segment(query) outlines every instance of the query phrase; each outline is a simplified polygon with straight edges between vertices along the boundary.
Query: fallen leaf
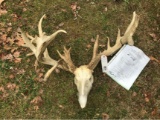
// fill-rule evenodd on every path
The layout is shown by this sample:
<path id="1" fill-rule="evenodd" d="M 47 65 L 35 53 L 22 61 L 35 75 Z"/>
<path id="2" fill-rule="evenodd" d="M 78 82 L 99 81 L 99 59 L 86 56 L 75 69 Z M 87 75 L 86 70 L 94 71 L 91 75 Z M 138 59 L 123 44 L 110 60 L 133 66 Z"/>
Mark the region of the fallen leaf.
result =
<path id="1" fill-rule="evenodd" d="M 102 113 L 102 120 L 108 120 L 109 119 L 109 115 L 105 113 Z"/>
<path id="2" fill-rule="evenodd" d="M 40 96 L 42 94 L 43 94 L 44 91 L 41 89 L 39 91 Z"/>
<path id="3" fill-rule="evenodd" d="M 36 96 L 30 103 L 36 105 L 43 103 L 42 102 L 42 98 L 40 96 Z"/>
<path id="4" fill-rule="evenodd" d="M 77 2 L 73 3 L 72 3 L 70 7 L 71 7 L 72 11 L 76 11 L 77 7 Z"/>
<path id="5" fill-rule="evenodd" d="M 38 77 L 40 78 L 43 77 L 44 74 L 43 73 L 39 73 Z"/>
<path id="6" fill-rule="evenodd" d="M 25 72 L 25 70 L 23 69 L 19 69 L 21 70 L 17 70 L 17 74 L 24 74 Z"/>
<path id="7" fill-rule="evenodd" d="M 8 83 L 7 86 L 8 89 L 11 90 L 15 90 L 17 87 L 18 86 L 14 83 Z"/>
<path id="8" fill-rule="evenodd" d="M 15 77 L 12 73 L 10 76 L 9 74 L 9 78 L 12 79 Z"/>
<path id="9" fill-rule="evenodd" d="M 76 18 L 78 17 L 83 18 L 78 14 L 78 10 L 80 10 L 80 6 L 77 6 L 77 2 L 73 2 L 75 3 L 72 3 L 70 7 L 72 11 L 74 16 L 74 20 L 78 19 Z"/>
<path id="10" fill-rule="evenodd" d="M 95 40 L 94 38 L 93 38 L 91 38 L 91 42 L 93 42 L 94 44 Z"/>
<path id="11" fill-rule="evenodd" d="M 3 48 L 6 50 L 11 50 L 13 48 L 10 46 L 6 45 L 5 44 Z"/>
<path id="12" fill-rule="evenodd" d="M 32 108 L 37 111 L 39 110 L 39 105 L 38 107 L 37 105 Z"/>
<path id="13" fill-rule="evenodd" d="M 15 22 L 19 19 L 18 18 L 17 14 L 11 14 L 10 16 L 12 17 L 12 21 Z"/>
<path id="14" fill-rule="evenodd" d="M 20 52 L 18 51 L 17 51 L 13 53 L 13 55 L 16 59 L 17 58 L 20 56 Z"/>
<path id="15" fill-rule="evenodd" d="M 3 86 L 0 87 L 0 92 L 5 92 L 5 90 Z"/>
<path id="16" fill-rule="evenodd" d="M 27 11 L 27 9 L 25 8 L 23 8 L 23 12 Z"/>
<path id="17" fill-rule="evenodd" d="M 14 61 L 14 63 L 21 63 L 22 58 L 15 58 Z"/>
<path id="18" fill-rule="evenodd" d="M 8 97 L 10 95 L 6 92 L 4 93 L 3 93 L 1 98 L 4 99 Z"/>
<path id="19" fill-rule="evenodd" d="M 85 47 L 89 48 L 93 47 L 89 44 Z"/>
<path id="20" fill-rule="evenodd" d="M 132 94 L 133 97 L 137 96 L 137 94 L 138 93 L 134 92 Z"/>
<path id="21" fill-rule="evenodd" d="M 150 56 L 150 60 L 153 61 L 154 61 L 160 64 L 160 60 L 157 59 L 152 56 Z"/>
<path id="22" fill-rule="evenodd" d="M 17 32 L 16 34 L 16 38 L 15 38 L 17 42 L 15 43 L 19 46 L 25 45 L 24 44 L 24 42 L 20 34 Z"/>
<path id="23" fill-rule="evenodd" d="M 6 10 L 0 9 L 0 16 L 6 14 L 8 12 Z"/>
<path id="24" fill-rule="evenodd" d="M 28 63 L 32 60 L 29 59 L 27 59 L 27 63 Z"/>
<path id="25" fill-rule="evenodd" d="M 55 70 L 56 73 L 60 73 L 60 71 L 57 67 Z"/>
<path id="26" fill-rule="evenodd" d="M 155 33 L 150 33 L 149 35 L 154 39 L 152 40 L 157 41 L 157 37 Z"/>
<path id="27" fill-rule="evenodd" d="M 7 39 L 7 33 L 6 35 L 5 33 L 1 35 L 0 38 L 3 42 L 8 42 L 6 41 Z"/>
<path id="28" fill-rule="evenodd" d="M 13 55 L 12 54 L 8 54 L 6 55 L 2 55 L 1 59 L 4 60 L 13 60 Z"/>
<path id="29" fill-rule="evenodd" d="M 140 111 L 140 115 L 143 116 L 147 113 L 147 111 L 143 109 Z"/>
<path id="30" fill-rule="evenodd" d="M 145 97 L 145 102 L 149 102 L 150 101 L 148 97 Z"/>
<path id="31" fill-rule="evenodd" d="M 157 108 L 154 108 L 152 112 L 151 113 L 152 117 L 153 116 L 157 114 Z"/>
<path id="32" fill-rule="evenodd" d="M 14 44 L 14 40 L 11 38 L 9 37 L 8 36 L 6 41 L 10 43 L 10 45 L 13 45 Z"/>

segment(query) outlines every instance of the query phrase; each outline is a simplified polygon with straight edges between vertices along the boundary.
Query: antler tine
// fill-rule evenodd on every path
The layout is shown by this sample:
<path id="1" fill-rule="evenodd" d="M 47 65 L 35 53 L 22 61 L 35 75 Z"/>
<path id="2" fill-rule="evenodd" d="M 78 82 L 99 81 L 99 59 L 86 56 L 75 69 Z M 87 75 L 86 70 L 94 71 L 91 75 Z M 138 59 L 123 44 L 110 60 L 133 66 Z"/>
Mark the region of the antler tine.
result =
<path id="1" fill-rule="evenodd" d="M 41 18 L 38 24 L 38 28 L 39 36 L 43 36 L 44 32 L 43 34 L 42 26 L 43 17 L 44 18 L 47 16 L 44 14 Z"/>
<path id="2" fill-rule="evenodd" d="M 88 65 L 89 68 L 95 67 L 98 63 L 99 61 L 99 59 L 97 59 L 98 45 L 99 39 L 99 35 L 97 35 L 96 40 L 94 44 L 93 53 L 92 58 L 89 64 Z"/>
<path id="3" fill-rule="evenodd" d="M 51 74 L 56 68 L 58 66 L 58 62 L 57 61 L 55 65 L 54 63 L 54 66 L 48 70 L 44 77 L 44 81 L 48 81 L 47 80 Z"/>
<path id="4" fill-rule="evenodd" d="M 101 53 L 100 53 L 95 57 L 94 57 L 88 65 L 88 66 L 90 69 L 94 69 L 100 60 L 101 55 L 105 55 L 107 56 L 111 55 L 117 51 L 119 49 L 120 49 L 123 44 L 128 43 L 129 45 L 133 45 L 134 43 L 133 39 L 132 38 L 133 35 L 138 25 L 139 21 L 139 16 L 135 13 L 137 12 L 133 12 L 133 17 L 131 22 L 127 28 L 126 32 L 125 32 L 124 36 L 120 36 L 120 29 L 118 29 L 118 32 L 116 42 L 114 46 L 112 48 L 110 45 L 110 41 L 108 37 L 108 46 L 107 50 L 105 50 Z M 95 44 L 97 44 L 96 42 Z"/>
<path id="5" fill-rule="evenodd" d="M 64 47 L 64 52 L 63 50 L 64 54 L 63 56 L 57 49 L 57 51 L 58 53 L 61 58 L 61 60 L 62 58 L 67 65 L 68 67 L 68 69 L 71 73 L 75 73 L 74 72 L 76 68 L 76 67 L 73 62 L 71 58 L 70 53 L 71 48 L 70 47 L 67 51 L 66 47 Z"/>
<path id="6" fill-rule="evenodd" d="M 129 45 L 133 45 L 134 43 L 133 39 L 132 38 L 133 35 L 137 27 L 138 27 L 139 21 L 140 16 L 136 14 L 135 10 L 133 13 L 133 17 L 131 23 L 130 24 L 125 32 L 124 36 L 123 36 L 121 41 L 124 43 L 128 43 Z"/>
<path id="7" fill-rule="evenodd" d="M 22 46 L 27 47 L 29 47 L 34 54 L 35 54 L 36 50 L 36 48 L 31 42 L 23 31 L 19 28 L 18 27 L 18 32 L 20 32 L 23 40 L 24 41 L 24 45 Z"/>
<path id="8" fill-rule="evenodd" d="M 97 56 L 98 48 L 99 36 L 98 34 L 96 38 L 96 39 L 93 50 L 93 55 L 92 59 L 93 59 Z"/>

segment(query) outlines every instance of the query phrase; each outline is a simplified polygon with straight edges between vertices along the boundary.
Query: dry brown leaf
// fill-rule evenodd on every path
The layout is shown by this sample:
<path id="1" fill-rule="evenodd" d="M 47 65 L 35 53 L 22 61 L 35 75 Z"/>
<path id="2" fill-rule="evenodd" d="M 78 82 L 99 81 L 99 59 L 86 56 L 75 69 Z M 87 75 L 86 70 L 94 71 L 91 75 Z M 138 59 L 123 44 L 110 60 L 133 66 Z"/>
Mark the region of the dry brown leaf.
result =
<path id="1" fill-rule="evenodd" d="M 15 77 L 12 73 L 10 76 L 9 74 L 9 78 L 12 79 Z"/>
<path id="2" fill-rule="evenodd" d="M 8 12 L 6 10 L 0 9 L 0 16 L 6 14 Z"/>
<path id="3" fill-rule="evenodd" d="M 149 35 L 154 39 L 152 40 L 157 41 L 157 37 L 155 33 L 150 33 Z"/>
<path id="4" fill-rule="evenodd" d="M 43 94 L 44 90 L 42 89 L 40 89 L 39 92 L 40 95 Z"/>
<path id="5" fill-rule="evenodd" d="M 5 90 L 3 86 L 0 87 L 0 92 L 5 92 Z"/>
<path id="6" fill-rule="evenodd" d="M 19 48 L 18 47 L 14 47 L 11 49 L 11 53 L 15 53 L 13 52 L 15 51 Z"/>
<path id="7" fill-rule="evenodd" d="M 28 63 L 32 60 L 29 59 L 27 59 L 27 63 Z"/>
<path id="8" fill-rule="evenodd" d="M 39 73 L 38 77 L 41 78 L 42 78 L 44 74 L 43 73 Z"/>
<path id="9" fill-rule="evenodd" d="M 153 61 L 154 61 L 160 64 L 160 60 L 157 59 L 152 56 L 150 56 L 150 60 Z"/>
<path id="10" fill-rule="evenodd" d="M 7 38 L 7 34 L 2 34 L 0 37 L 0 39 L 4 42 L 6 42 Z"/>
<path id="11" fill-rule="evenodd" d="M 156 115 L 158 113 L 158 109 L 156 108 L 155 107 L 151 113 L 152 116 Z"/>
<path id="12" fill-rule="evenodd" d="M 92 47 L 89 43 L 86 47 L 88 48 L 88 49 Z"/>
<path id="13" fill-rule="evenodd" d="M 24 44 L 24 42 L 22 38 L 18 32 L 16 34 L 16 38 L 14 38 L 18 41 L 15 43 L 19 46 L 25 45 Z"/>
<path id="14" fill-rule="evenodd" d="M 77 2 L 73 3 L 72 3 L 70 7 L 71 7 L 72 11 L 76 11 L 77 7 Z"/>
<path id="15" fill-rule="evenodd" d="M 17 74 L 24 74 L 25 72 L 25 70 L 23 69 L 19 69 L 21 70 L 17 70 Z"/>
<path id="16" fill-rule="evenodd" d="M 30 103 L 36 105 L 38 105 L 42 103 L 42 98 L 40 96 L 36 96 Z"/>
<path id="17" fill-rule="evenodd" d="M 6 50 L 11 50 L 13 48 L 10 46 L 6 45 L 5 44 L 3 48 Z"/>
<path id="18" fill-rule="evenodd" d="M 8 37 L 7 37 L 6 41 L 10 43 L 10 45 L 13 45 L 14 44 L 14 40 L 12 38 Z"/>
<path id="19" fill-rule="evenodd" d="M 23 8 L 23 12 L 27 11 L 27 8 Z"/>
<path id="20" fill-rule="evenodd" d="M 38 107 L 37 105 L 32 108 L 37 111 L 39 110 L 39 105 Z"/>
<path id="21" fill-rule="evenodd" d="M 102 113 L 102 120 L 108 120 L 109 119 L 109 115 L 105 113 Z"/>
<path id="22" fill-rule="evenodd" d="M 145 102 L 149 102 L 150 101 L 148 97 L 145 97 Z"/>
<path id="23" fill-rule="evenodd" d="M 75 3 L 72 3 L 70 7 L 73 13 L 75 18 L 73 19 L 77 19 L 77 17 L 83 18 L 78 14 L 78 10 L 80 10 L 80 6 L 77 6 L 77 2 L 73 2 Z"/>
<path id="24" fill-rule="evenodd" d="M 91 38 L 91 42 L 95 43 L 95 39 L 93 38 Z"/>
<path id="25" fill-rule="evenodd" d="M 147 112 L 147 111 L 143 109 L 140 111 L 140 115 L 143 116 L 148 113 Z"/>
<path id="26" fill-rule="evenodd" d="M 8 83 L 7 86 L 8 89 L 11 90 L 15 90 L 17 87 L 17 85 L 13 83 Z"/>
<path id="27" fill-rule="evenodd" d="M 133 97 L 137 96 L 137 94 L 138 93 L 134 92 L 132 94 Z"/>
<path id="28" fill-rule="evenodd" d="M 21 63 L 22 58 L 15 58 L 14 61 L 14 63 Z"/>
<path id="29" fill-rule="evenodd" d="M 11 26 L 7 26 L 6 31 L 8 32 L 12 31 L 12 27 Z"/>
<path id="30" fill-rule="evenodd" d="M 6 92 L 5 91 L 2 95 L 2 99 L 4 99 L 8 97 L 10 95 Z"/>
<path id="31" fill-rule="evenodd" d="M 60 71 L 57 67 L 55 70 L 56 73 L 60 73 Z"/>
<path id="32" fill-rule="evenodd" d="M 19 51 L 15 51 L 13 54 L 14 57 L 17 58 L 20 56 L 20 52 Z"/>
<path id="33" fill-rule="evenodd" d="M 8 54 L 6 55 L 2 55 L 1 59 L 4 60 L 13 60 L 13 55 L 12 54 Z"/>

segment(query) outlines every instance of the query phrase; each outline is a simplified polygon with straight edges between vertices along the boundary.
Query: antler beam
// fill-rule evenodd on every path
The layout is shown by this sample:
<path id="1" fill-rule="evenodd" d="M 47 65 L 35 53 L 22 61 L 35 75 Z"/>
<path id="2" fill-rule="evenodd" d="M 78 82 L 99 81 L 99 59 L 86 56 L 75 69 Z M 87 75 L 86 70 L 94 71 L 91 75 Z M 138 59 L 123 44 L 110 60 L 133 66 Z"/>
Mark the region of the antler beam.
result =
<path id="1" fill-rule="evenodd" d="M 32 52 L 32 54 L 34 54 L 36 58 L 36 61 L 41 62 L 41 63 L 53 66 L 46 74 L 44 80 L 45 82 L 53 70 L 57 67 L 64 69 L 62 68 L 65 68 L 57 63 L 59 62 L 55 60 L 50 57 L 48 53 L 47 46 L 54 40 L 58 33 L 66 33 L 66 31 L 64 30 L 59 30 L 53 33 L 53 34 L 49 36 L 48 37 L 44 31 L 43 33 L 42 27 L 42 23 L 43 19 L 47 16 L 45 15 L 43 15 L 40 20 L 38 24 L 38 28 L 39 36 L 37 36 L 33 37 L 27 34 L 25 34 L 20 28 L 19 30 L 21 33 L 21 35 L 23 39 L 25 44 L 23 46 L 30 48 Z"/>
<path id="2" fill-rule="evenodd" d="M 108 45 L 107 50 L 104 50 L 101 54 L 100 52 L 97 56 L 98 46 L 97 48 L 98 44 L 98 40 L 99 36 L 97 36 L 96 43 L 95 41 L 93 52 L 93 56 L 90 63 L 89 62 L 88 66 L 90 69 L 94 69 L 97 65 L 100 60 L 102 54 L 103 55 L 109 56 L 112 55 L 114 53 L 119 49 L 120 49 L 122 45 L 128 43 L 129 45 L 133 45 L 134 43 L 134 42 L 132 38 L 133 35 L 138 25 L 139 21 L 139 16 L 135 13 L 137 12 L 133 12 L 133 16 L 132 20 L 125 33 L 123 36 L 120 36 L 120 29 L 118 29 L 117 39 L 115 44 L 112 48 L 110 45 L 110 41 L 108 37 Z"/>

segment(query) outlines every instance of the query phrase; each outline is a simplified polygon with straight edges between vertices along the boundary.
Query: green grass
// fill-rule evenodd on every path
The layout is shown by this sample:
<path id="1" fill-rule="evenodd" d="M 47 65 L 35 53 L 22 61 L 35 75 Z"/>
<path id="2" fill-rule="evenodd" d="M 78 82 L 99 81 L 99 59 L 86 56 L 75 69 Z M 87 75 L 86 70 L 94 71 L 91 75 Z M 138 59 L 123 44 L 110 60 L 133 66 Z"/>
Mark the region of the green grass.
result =
<path id="1" fill-rule="evenodd" d="M 40 82 L 34 79 L 39 78 L 34 68 L 35 56 L 26 57 L 25 55 L 31 50 L 18 46 L 18 51 L 21 51 L 22 62 L 18 64 L 7 60 L 5 61 L 0 61 L 0 87 L 5 88 L 5 93 L 0 90 L 0 118 L 13 119 L 13 118 L 34 119 L 102 119 L 102 114 L 104 113 L 108 114 L 111 119 L 135 119 L 139 118 L 154 119 L 160 118 L 160 112 L 159 114 L 160 104 L 159 100 L 160 96 L 159 91 L 160 68 L 158 63 L 151 61 L 145 68 L 129 91 L 127 91 L 115 82 L 109 77 L 101 72 L 101 66 L 99 63 L 94 72 L 94 76 L 95 80 L 93 84 L 93 87 L 89 95 L 87 105 L 85 109 L 81 109 L 78 102 L 76 86 L 74 84 L 74 75 L 62 70 L 58 73 L 53 72 L 47 82 Z M 34 35 L 38 34 L 37 26 L 39 20 L 44 13 L 48 16 L 43 22 L 43 29 L 48 35 L 59 29 L 63 29 L 67 31 L 67 34 L 59 34 L 54 41 L 48 46 L 50 56 L 57 60 L 59 59 L 58 55 L 56 52 L 57 49 L 62 52 L 63 46 L 72 47 L 71 54 L 73 60 L 76 66 L 88 63 L 92 56 L 93 43 L 91 39 L 96 37 L 98 33 L 100 36 L 100 44 L 106 44 L 106 38 L 110 37 L 112 46 L 114 45 L 117 33 L 117 29 L 120 28 L 122 35 L 124 33 L 131 20 L 133 11 L 136 11 L 140 16 L 140 22 L 137 30 L 134 36 L 135 42 L 135 46 L 137 46 L 145 52 L 149 56 L 153 56 L 160 60 L 159 49 L 160 30 L 159 8 L 160 2 L 155 0 L 120 0 L 119 2 L 115 2 L 112 0 L 86 0 L 76 1 L 70 0 L 66 1 L 62 0 L 31 0 L 27 2 L 24 0 L 12 0 L 4 2 L 8 13 L 4 15 L 0 16 L 0 23 L 4 23 L 3 27 L 7 27 L 7 23 L 12 23 L 12 31 L 6 34 L 10 37 L 19 26 L 25 31 L 34 36 Z M 78 19 L 74 20 L 74 16 L 71 10 L 70 6 L 73 2 L 77 2 L 77 5 L 80 6 L 79 14 L 82 18 L 78 17 Z M 32 104 L 31 101 L 39 95 L 43 100 L 38 104 Z M 9 83 L 15 84 L 19 87 L 12 90 L 7 87 Z M 11 52 L 3 49 L 2 44 L 1 45 L 0 55 Z M 44 73 L 51 67 L 40 64 L 39 69 L 44 67 Z M 152 37 L 150 37 L 149 33 L 155 33 L 158 41 L 154 41 Z M 17 74 L 16 70 L 22 70 L 23 68 L 25 72 L 21 74 Z M 12 14 L 17 14 L 17 19 L 13 19 Z M 39 106 L 39 110 L 35 110 L 35 106 Z M 107 48 L 99 47 L 101 51 Z M 9 78 L 12 73 L 15 78 Z M 62 22 L 64 25 L 60 26 L 58 25 Z M 6 98 L 1 96 L 7 94 Z M 146 101 L 146 96 L 150 100 Z M 104 11 L 106 7 L 108 11 Z M 88 47 L 89 44 L 92 47 Z"/>

